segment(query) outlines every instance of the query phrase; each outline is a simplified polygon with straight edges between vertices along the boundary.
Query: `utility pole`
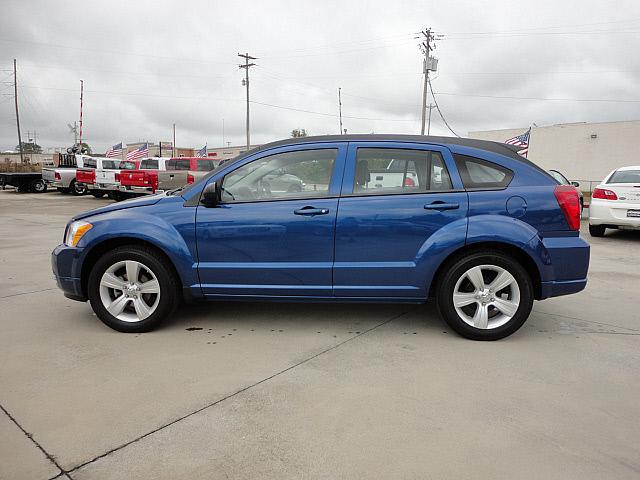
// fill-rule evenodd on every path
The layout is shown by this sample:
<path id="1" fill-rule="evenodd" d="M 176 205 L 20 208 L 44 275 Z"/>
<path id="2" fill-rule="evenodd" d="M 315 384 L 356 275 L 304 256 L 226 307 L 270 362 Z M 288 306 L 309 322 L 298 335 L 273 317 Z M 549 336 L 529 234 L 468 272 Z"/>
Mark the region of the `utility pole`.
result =
<path id="1" fill-rule="evenodd" d="M 83 123 L 83 80 L 80 80 L 81 87 L 80 98 L 80 111 L 79 132 L 79 153 L 82 153 L 82 145 Z"/>
<path id="2" fill-rule="evenodd" d="M 430 57 L 431 51 L 435 49 L 435 43 L 436 37 L 430 27 L 417 34 L 419 35 L 415 38 L 420 40 L 419 48 L 424 55 L 423 65 L 424 79 L 421 118 L 422 116 L 421 129 L 421 135 L 424 135 L 425 131 L 429 76 L 429 71 L 437 69 L 437 59 Z"/>
<path id="3" fill-rule="evenodd" d="M 245 77 L 243 80 L 243 84 L 246 88 L 246 147 L 248 151 L 250 148 L 250 111 L 249 102 L 250 104 L 249 95 L 249 67 L 257 65 L 254 63 L 249 63 L 249 60 L 255 60 L 258 58 L 250 56 L 248 53 L 242 54 L 238 53 L 238 56 L 245 59 L 244 65 L 240 64 L 238 68 L 245 69 Z"/>
<path id="4" fill-rule="evenodd" d="M 429 109 L 428 115 L 427 134 L 428 136 L 430 133 L 431 115 L 431 113 L 432 109 L 436 107 L 435 105 L 430 103 L 427 108 Z"/>
<path id="5" fill-rule="evenodd" d="M 21 163 L 24 163 L 23 148 L 21 137 L 19 117 L 18 101 L 17 80 L 17 72 L 16 59 L 14 59 L 14 93 L 15 107 L 16 117 L 17 129 L 19 144 L 19 148 Z"/>
<path id="6" fill-rule="evenodd" d="M 223 117 L 222 119 L 222 145 L 224 148 L 225 140 L 225 121 Z"/>
<path id="7" fill-rule="evenodd" d="M 172 153 L 172 157 L 175 157 L 176 149 L 176 125 L 177 124 L 173 123 L 173 136 Z"/>
<path id="8" fill-rule="evenodd" d="M 343 133 L 342 112 L 341 93 L 341 89 L 339 86 L 338 90 L 339 104 L 339 131 L 342 136 Z"/>

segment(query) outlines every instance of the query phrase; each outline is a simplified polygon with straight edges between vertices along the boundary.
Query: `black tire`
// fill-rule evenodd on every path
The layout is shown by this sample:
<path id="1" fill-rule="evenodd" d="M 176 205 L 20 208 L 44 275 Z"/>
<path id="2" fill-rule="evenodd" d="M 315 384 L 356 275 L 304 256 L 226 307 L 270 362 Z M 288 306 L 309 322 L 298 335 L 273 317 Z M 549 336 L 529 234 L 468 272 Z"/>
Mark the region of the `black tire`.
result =
<path id="1" fill-rule="evenodd" d="M 518 330 L 528 318 L 532 308 L 534 292 L 532 280 L 523 266 L 515 259 L 497 250 L 495 251 L 478 251 L 453 259 L 449 264 L 445 266 L 444 273 L 439 280 L 436 293 L 438 310 L 443 318 L 451 328 L 464 337 L 475 340 L 493 341 L 509 336 Z M 453 304 L 453 294 L 457 282 L 471 268 L 480 265 L 488 265 L 500 267 L 512 275 L 518 285 L 520 298 L 517 310 L 505 324 L 487 329 L 477 328 L 468 324 L 461 318 Z M 500 313 L 493 307 L 488 307 L 495 313 Z M 493 279 L 486 279 L 487 284 Z"/>
<path id="2" fill-rule="evenodd" d="M 602 225 L 589 225 L 589 232 L 592 237 L 602 237 L 605 235 L 606 227 Z"/>
<path id="3" fill-rule="evenodd" d="M 34 193 L 43 193 L 47 191 L 47 186 L 43 179 L 36 179 L 31 181 L 29 187 L 29 191 L 33 192 Z"/>
<path id="4" fill-rule="evenodd" d="M 293 184 L 288 187 L 287 192 L 292 193 L 297 193 L 302 191 L 302 186 L 299 184 Z"/>
<path id="5" fill-rule="evenodd" d="M 92 190 L 90 190 L 91 195 L 92 195 L 96 198 L 103 198 L 104 196 L 104 192 L 100 191 Z"/>
<path id="6" fill-rule="evenodd" d="M 178 279 L 172 267 L 166 259 L 152 249 L 142 246 L 131 245 L 119 247 L 104 254 L 95 264 L 89 275 L 88 286 L 88 296 L 91 306 L 98 317 L 104 324 L 117 331 L 128 333 L 148 332 L 156 328 L 172 314 L 180 302 Z M 122 321 L 108 312 L 101 299 L 100 292 L 100 280 L 107 269 L 118 262 L 132 260 L 142 263 L 147 268 L 153 272 L 157 279 L 160 287 L 160 294 L 158 304 L 154 312 L 148 317 L 142 320 L 134 322 Z"/>
<path id="7" fill-rule="evenodd" d="M 88 190 L 87 186 L 85 184 L 78 182 L 75 181 L 77 180 L 72 180 L 69 188 L 71 192 L 74 196 L 81 196 L 86 194 Z"/>

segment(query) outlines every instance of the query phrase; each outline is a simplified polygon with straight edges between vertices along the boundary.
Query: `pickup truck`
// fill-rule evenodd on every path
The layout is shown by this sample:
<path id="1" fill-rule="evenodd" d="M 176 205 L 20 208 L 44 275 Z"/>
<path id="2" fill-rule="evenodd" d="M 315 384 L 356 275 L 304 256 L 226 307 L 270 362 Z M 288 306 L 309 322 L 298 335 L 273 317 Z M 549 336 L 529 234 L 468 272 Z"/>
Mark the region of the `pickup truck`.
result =
<path id="1" fill-rule="evenodd" d="M 42 169 L 42 176 L 47 185 L 57 189 L 60 193 L 71 193 L 78 196 L 88 193 L 86 185 L 76 180 L 76 170 L 83 167 L 83 160 L 88 157 L 82 155 L 66 154 L 60 156 L 60 161 L 58 167 L 46 167 Z"/>
<path id="2" fill-rule="evenodd" d="M 133 170 L 138 167 L 139 161 L 120 160 L 114 159 L 94 157 L 85 159 L 83 168 L 78 170 L 76 174 L 76 181 L 86 184 L 91 194 L 97 198 L 101 198 L 106 194 L 111 198 L 115 200 L 120 200 L 124 197 L 120 193 L 119 189 L 120 183 L 120 174 L 122 170 Z"/>
<path id="3" fill-rule="evenodd" d="M 42 177 L 42 172 L 0 172 L 0 187 L 4 190 L 6 186 L 14 186 L 18 192 L 30 192 L 39 193 L 46 192 L 47 186 Z"/>
<path id="4" fill-rule="evenodd" d="M 205 157 L 176 157 L 169 159 L 166 163 L 166 171 L 158 171 L 158 184 L 157 189 L 161 191 L 170 190 L 181 187 L 187 184 L 191 184 L 205 176 L 209 172 L 215 168 L 219 162 Z"/>
<path id="5" fill-rule="evenodd" d="M 119 189 L 122 194 L 129 197 L 156 193 L 158 186 L 158 171 L 166 171 L 166 163 L 171 159 L 166 157 L 149 157 L 141 159 L 140 164 L 138 169 L 121 172 L 120 177 L 120 184 Z"/>

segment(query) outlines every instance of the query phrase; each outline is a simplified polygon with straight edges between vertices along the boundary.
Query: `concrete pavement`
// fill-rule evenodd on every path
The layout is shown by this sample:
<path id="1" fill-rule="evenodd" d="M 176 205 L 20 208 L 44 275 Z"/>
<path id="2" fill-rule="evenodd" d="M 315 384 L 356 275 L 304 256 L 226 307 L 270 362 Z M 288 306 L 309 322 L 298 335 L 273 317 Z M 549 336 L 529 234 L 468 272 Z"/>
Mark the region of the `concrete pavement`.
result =
<path id="1" fill-rule="evenodd" d="M 601 239 L 592 239 L 592 264 L 587 291 L 575 295 L 536 303 L 530 320 L 509 339 L 490 343 L 471 342 L 454 335 L 438 317 L 433 306 L 261 304 L 220 303 L 183 309 L 167 327 L 149 334 L 123 335 L 100 324 L 88 305 L 66 300 L 56 288 L 50 273 L 49 252 L 61 240 L 65 223 L 72 214 L 111 201 L 49 193 L 40 195 L 0 192 L 0 395 L 0 478 L 48 479 L 60 475 L 72 479 L 166 478 L 636 478 L 640 475 L 640 435 L 638 429 L 640 386 L 640 313 L 636 301 L 640 277 L 640 233 L 614 232 Z"/>

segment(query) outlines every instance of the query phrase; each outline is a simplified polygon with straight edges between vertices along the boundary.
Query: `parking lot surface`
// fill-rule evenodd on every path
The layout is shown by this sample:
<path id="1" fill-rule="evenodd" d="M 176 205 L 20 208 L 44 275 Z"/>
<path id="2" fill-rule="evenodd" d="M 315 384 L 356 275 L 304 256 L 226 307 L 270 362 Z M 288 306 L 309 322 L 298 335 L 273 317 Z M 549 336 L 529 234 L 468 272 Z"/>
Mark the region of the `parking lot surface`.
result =
<path id="1" fill-rule="evenodd" d="M 612 232 L 597 240 L 586 236 L 592 246 L 589 285 L 583 293 L 536 303 L 529 321 L 515 335 L 497 342 L 475 342 L 459 338 L 440 320 L 433 305 L 332 305 L 241 303 L 214 303 L 183 308 L 166 327 L 148 334 L 121 334 L 104 327 L 87 305 L 65 299 L 52 280 L 49 253 L 61 241 L 65 224 L 74 213 L 112 202 L 106 199 L 48 194 L 22 194 L 0 190 L 0 479 L 75 479 L 350 478 L 608 478 L 640 477 L 640 310 L 637 298 L 640 285 L 640 233 Z"/>

